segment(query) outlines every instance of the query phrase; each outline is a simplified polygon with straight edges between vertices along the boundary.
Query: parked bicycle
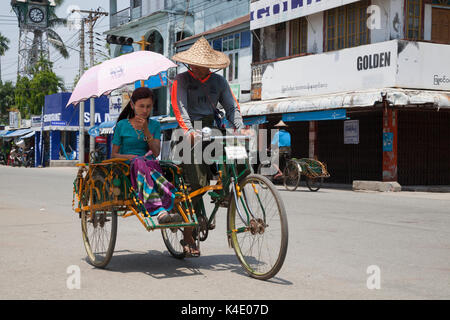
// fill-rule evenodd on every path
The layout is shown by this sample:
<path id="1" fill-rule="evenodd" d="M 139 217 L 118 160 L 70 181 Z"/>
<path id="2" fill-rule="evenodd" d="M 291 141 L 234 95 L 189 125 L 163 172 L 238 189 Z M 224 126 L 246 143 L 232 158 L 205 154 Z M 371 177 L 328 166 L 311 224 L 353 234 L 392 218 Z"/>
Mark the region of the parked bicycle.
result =
<path id="1" fill-rule="evenodd" d="M 309 190 L 313 192 L 317 191 L 321 188 L 324 178 L 330 177 L 325 164 L 315 159 L 307 158 L 291 158 L 286 154 L 281 154 L 279 163 L 284 165 L 281 175 L 277 174 L 279 172 L 271 160 L 261 163 L 258 168 L 258 173 L 265 176 L 274 182 L 278 181 L 283 183 L 285 187 L 288 191 L 295 191 L 298 187 L 300 183 L 302 174 L 304 175 L 306 184 Z"/>
<path id="2" fill-rule="evenodd" d="M 22 165 L 26 167 L 33 167 L 34 165 L 34 147 L 31 147 L 31 148 L 25 151 L 24 150 L 21 159 L 22 157 Z"/>

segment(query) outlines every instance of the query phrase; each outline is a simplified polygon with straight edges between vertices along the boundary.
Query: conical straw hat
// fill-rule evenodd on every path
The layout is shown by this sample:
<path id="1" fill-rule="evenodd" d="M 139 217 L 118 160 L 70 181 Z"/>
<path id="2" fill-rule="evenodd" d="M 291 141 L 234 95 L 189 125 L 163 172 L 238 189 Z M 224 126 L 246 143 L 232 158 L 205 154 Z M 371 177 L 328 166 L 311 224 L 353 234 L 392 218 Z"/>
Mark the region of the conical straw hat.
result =
<path id="1" fill-rule="evenodd" d="M 207 40 L 203 37 L 202 37 L 194 43 L 191 48 L 185 51 L 176 54 L 171 58 L 175 61 L 193 65 L 205 67 L 215 69 L 223 69 L 227 67 L 231 63 L 227 55 L 221 52 L 214 50 L 209 44 Z"/>
<path id="2" fill-rule="evenodd" d="M 275 127 L 287 127 L 287 125 L 281 120 L 275 125 L 273 126 Z"/>

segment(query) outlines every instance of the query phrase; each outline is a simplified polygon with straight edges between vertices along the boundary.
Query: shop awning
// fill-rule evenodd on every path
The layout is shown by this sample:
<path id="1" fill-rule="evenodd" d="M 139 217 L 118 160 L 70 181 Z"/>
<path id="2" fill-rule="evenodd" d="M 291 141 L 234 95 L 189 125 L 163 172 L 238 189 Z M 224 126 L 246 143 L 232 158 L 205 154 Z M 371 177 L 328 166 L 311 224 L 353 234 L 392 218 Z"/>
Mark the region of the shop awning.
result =
<path id="1" fill-rule="evenodd" d="M 245 103 L 241 103 L 240 107 L 242 116 L 251 116 L 273 114 L 279 114 L 312 111 L 338 109 L 344 108 L 346 109 L 366 107 L 370 107 L 377 103 L 380 103 L 385 95 L 390 104 L 397 106 L 405 106 L 430 105 L 436 108 L 450 108 L 450 91 L 444 91 L 418 90 L 395 88 L 380 88 L 378 89 L 370 89 L 362 91 L 357 91 L 311 96 L 294 97 L 270 100 L 258 101 L 253 101 Z"/>
<path id="2" fill-rule="evenodd" d="M 249 125 L 249 126 L 258 124 L 262 124 L 267 122 L 267 117 L 265 116 L 258 116 L 254 117 L 250 117 L 246 118 L 243 119 L 244 125 Z"/>
<path id="3" fill-rule="evenodd" d="M 174 121 L 176 122 L 168 122 L 160 123 L 161 127 L 160 126 L 161 130 L 162 131 L 172 129 L 174 129 L 178 127 L 178 122 Z"/>
<path id="4" fill-rule="evenodd" d="M 14 131 L 8 130 L 0 130 L 0 137 L 3 137 L 12 132 Z"/>
<path id="5" fill-rule="evenodd" d="M 4 137 L 8 138 L 15 137 L 19 137 L 30 133 L 33 132 L 31 129 L 19 129 L 5 135 Z"/>
<path id="6" fill-rule="evenodd" d="M 100 135 L 109 134 L 113 134 L 116 121 L 108 121 L 94 126 L 88 130 L 88 134 L 94 137 L 96 137 Z"/>
<path id="7" fill-rule="evenodd" d="M 31 137 L 35 135 L 35 131 L 33 131 L 21 137 L 21 139 L 26 139 Z"/>
<path id="8" fill-rule="evenodd" d="M 289 113 L 281 115 L 284 122 L 295 121 L 308 121 L 331 120 L 343 120 L 347 119 L 346 113 L 346 109 L 336 109 L 332 110 L 327 110 L 307 112 Z"/>

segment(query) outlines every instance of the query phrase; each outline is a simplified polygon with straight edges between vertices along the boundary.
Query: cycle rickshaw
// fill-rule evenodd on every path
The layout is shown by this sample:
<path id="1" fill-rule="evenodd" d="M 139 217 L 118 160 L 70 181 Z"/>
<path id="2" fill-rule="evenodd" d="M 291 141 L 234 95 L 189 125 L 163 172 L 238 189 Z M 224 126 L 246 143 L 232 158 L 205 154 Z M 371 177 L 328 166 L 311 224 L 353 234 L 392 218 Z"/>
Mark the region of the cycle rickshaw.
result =
<path id="1" fill-rule="evenodd" d="M 303 174 L 305 177 L 306 185 L 310 191 L 314 192 L 319 190 L 321 188 L 324 178 L 330 177 L 330 175 L 325 164 L 318 160 L 310 158 L 292 158 L 284 153 L 281 159 L 285 165 L 281 176 L 277 179 L 281 180 L 288 191 L 295 191 L 298 187 L 300 183 L 301 177 Z M 257 173 L 261 174 L 275 182 L 275 174 L 277 171 L 270 160 L 261 163 L 258 167 Z"/>
<path id="2" fill-rule="evenodd" d="M 186 257 L 180 242 L 183 236 L 183 228 L 194 228 L 193 234 L 198 248 L 201 241 L 205 241 L 211 228 L 211 224 L 220 207 L 227 207 L 227 227 L 226 234 L 229 244 L 234 250 L 240 263 L 251 277 L 264 280 L 271 278 L 279 271 L 285 259 L 288 242 L 288 224 L 284 205 L 276 188 L 267 178 L 258 174 L 245 174 L 251 171 L 243 141 L 249 137 L 243 136 L 215 136 L 208 139 L 218 141 L 225 146 L 225 154 L 214 160 L 218 169 L 218 183 L 196 190 L 188 190 L 181 167 L 171 161 L 160 161 L 165 177 L 177 188 L 175 203 L 175 210 L 184 218 L 182 223 L 160 225 L 149 215 L 132 186 L 129 177 L 129 166 L 124 159 L 110 159 L 98 163 L 78 164 L 79 170 L 74 183 L 73 210 L 78 213 L 81 220 L 82 235 L 89 262 L 96 267 L 105 268 L 114 252 L 119 218 L 136 217 L 147 231 L 161 230 L 163 240 L 167 249 L 173 257 L 180 259 Z M 208 216 L 202 199 L 198 202 L 198 206 L 194 208 L 191 198 L 208 193 L 215 206 Z"/>
<path id="3" fill-rule="evenodd" d="M 183 218 L 183 223 L 159 225 L 149 214 L 132 186 L 129 178 L 130 168 L 125 159 L 111 159 L 97 163 L 81 164 L 74 182 L 73 209 L 80 216 L 82 235 L 89 262 L 96 267 L 103 268 L 107 266 L 114 252 L 118 225 L 118 217 L 125 218 L 135 216 L 147 231 L 160 230 L 165 244 L 170 254 L 176 258 L 182 259 L 185 255 L 180 242 L 184 228 L 193 228 L 197 246 L 207 238 L 209 230 L 220 207 L 227 207 L 227 239 L 245 270 L 253 277 L 259 279 L 269 279 L 279 271 L 285 259 L 288 242 L 288 227 L 284 205 L 277 190 L 268 179 L 260 175 L 251 174 L 247 175 L 250 167 L 247 158 L 243 171 L 237 161 L 248 156 L 242 149 L 242 143 L 247 137 L 216 136 L 209 139 L 216 139 L 226 145 L 226 154 L 215 159 L 219 175 L 216 184 L 196 190 L 189 190 L 183 177 L 183 169 L 172 161 L 160 161 L 164 176 L 177 188 L 175 200 L 175 209 Z M 98 97 L 141 80 L 146 80 L 152 76 L 159 77 L 162 86 L 165 85 L 161 73 L 178 66 L 159 53 L 147 51 L 138 51 L 111 59 L 91 68 L 82 75 L 67 104 L 76 104 L 92 97 Z M 192 201 L 193 197 L 208 193 L 215 206 L 209 217 L 202 200 L 195 208 Z"/>

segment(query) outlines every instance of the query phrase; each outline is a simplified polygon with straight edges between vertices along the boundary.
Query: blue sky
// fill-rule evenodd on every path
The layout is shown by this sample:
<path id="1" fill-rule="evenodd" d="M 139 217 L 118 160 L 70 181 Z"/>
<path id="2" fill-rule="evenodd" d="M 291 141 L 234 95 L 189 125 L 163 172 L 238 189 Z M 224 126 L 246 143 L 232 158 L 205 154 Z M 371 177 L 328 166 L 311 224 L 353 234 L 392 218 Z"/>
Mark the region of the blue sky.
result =
<path id="1" fill-rule="evenodd" d="M 5 55 L 1 57 L 1 64 L 2 80 L 6 81 L 10 80 L 15 82 L 16 78 L 18 58 L 18 46 L 19 30 L 16 16 L 11 8 L 9 0 L 0 0 L 0 32 L 10 40 L 10 48 Z M 71 88 L 73 81 L 79 70 L 79 52 L 69 49 L 70 58 L 66 60 L 59 55 L 51 46 L 50 49 L 50 59 L 55 62 L 54 66 L 54 70 L 56 74 L 64 79 L 67 88 Z M 81 1 L 65 0 L 62 6 L 56 10 L 59 17 L 67 17 L 69 8 L 73 6 L 77 6 L 81 9 L 94 10 L 100 7 L 105 11 L 109 12 L 109 0 L 103 0 L 89 1 L 85 0 Z M 75 29 L 71 30 L 65 27 L 54 29 L 68 45 L 75 48 L 79 48 L 79 37 Z M 95 27 L 94 31 L 102 34 L 105 31 L 109 29 L 109 16 L 100 18 Z M 119 6 L 125 6 L 127 1 L 119 1 Z M 86 50 L 86 62 L 89 62 L 88 52 Z M 106 42 L 97 40 L 95 42 L 104 44 Z M 105 36 L 97 36 L 95 36 L 104 40 Z M 96 5 L 92 8 L 93 3 Z"/>

